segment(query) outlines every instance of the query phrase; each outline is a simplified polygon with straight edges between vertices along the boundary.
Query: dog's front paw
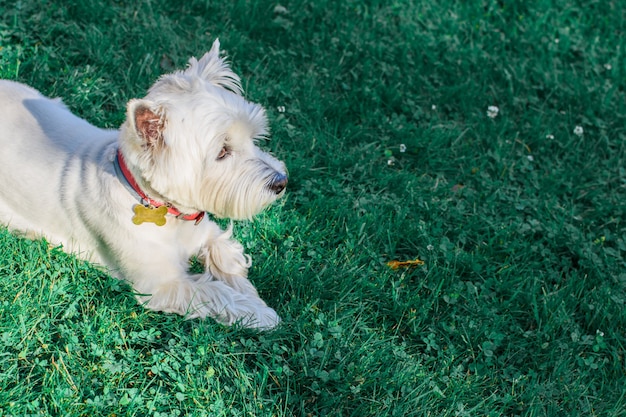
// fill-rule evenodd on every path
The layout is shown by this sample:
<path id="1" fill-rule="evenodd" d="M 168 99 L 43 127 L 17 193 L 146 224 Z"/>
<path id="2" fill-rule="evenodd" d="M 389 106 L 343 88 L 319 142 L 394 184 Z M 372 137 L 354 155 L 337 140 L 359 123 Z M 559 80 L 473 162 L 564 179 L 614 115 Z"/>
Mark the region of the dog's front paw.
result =
<path id="1" fill-rule="evenodd" d="M 201 258 L 204 260 L 206 269 L 210 271 L 213 276 L 221 280 L 227 280 L 233 277 L 247 277 L 248 270 L 251 265 L 251 260 L 249 256 L 245 255 L 242 244 L 232 238 L 232 223 L 228 230 L 216 232 L 214 237 L 206 242 L 204 247 L 201 252 Z"/>
<path id="2" fill-rule="evenodd" d="M 254 314 L 245 316 L 238 321 L 243 327 L 266 331 L 268 330 L 272 330 L 280 324 L 281 320 L 275 310 L 269 307 L 264 307 L 254 312 Z"/>

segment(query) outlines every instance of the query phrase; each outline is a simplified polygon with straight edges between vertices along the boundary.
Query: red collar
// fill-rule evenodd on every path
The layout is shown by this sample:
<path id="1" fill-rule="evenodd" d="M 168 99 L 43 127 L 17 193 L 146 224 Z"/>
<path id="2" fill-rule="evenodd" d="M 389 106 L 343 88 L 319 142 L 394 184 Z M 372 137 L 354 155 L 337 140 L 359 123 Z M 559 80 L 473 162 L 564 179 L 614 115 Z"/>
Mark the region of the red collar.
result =
<path id="1" fill-rule="evenodd" d="M 123 177 L 119 179 L 125 180 L 125 185 L 136 194 L 136 196 L 143 205 L 155 207 L 166 206 L 168 209 L 168 213 L 179 219 L 189 221 L 194 221 L 196 225 L 204 218 L 205 212 L 199 212 L 186 215 L 182 213 L 175 207 L 168 203 L 156 201 L 148 197 L 143 191 L 137 183 L 134 177 L 127 166 L 124 158 L 120 150 L 118 149 L 114 165 L 119 178 L 121 176 Z"/>

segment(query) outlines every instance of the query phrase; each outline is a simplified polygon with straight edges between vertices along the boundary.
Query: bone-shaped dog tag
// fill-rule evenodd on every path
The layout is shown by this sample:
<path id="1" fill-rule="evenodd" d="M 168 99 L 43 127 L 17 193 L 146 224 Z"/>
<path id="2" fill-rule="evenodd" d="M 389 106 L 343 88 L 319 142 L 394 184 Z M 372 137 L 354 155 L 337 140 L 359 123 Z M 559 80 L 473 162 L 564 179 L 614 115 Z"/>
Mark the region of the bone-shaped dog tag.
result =
<path id="1" fill-rule="evenodd" d="M 150 222 L 155 224 L 158 226 L 162 226 L 166 224 L 166 217 L 165 217 L 168 212 L 168 208 L 166 206 L 154 207 L 148 207 L 138 204 L 132 207 L 135 214 L 132 220 L 134 224 L 139 225 L 145 222 Z"/>

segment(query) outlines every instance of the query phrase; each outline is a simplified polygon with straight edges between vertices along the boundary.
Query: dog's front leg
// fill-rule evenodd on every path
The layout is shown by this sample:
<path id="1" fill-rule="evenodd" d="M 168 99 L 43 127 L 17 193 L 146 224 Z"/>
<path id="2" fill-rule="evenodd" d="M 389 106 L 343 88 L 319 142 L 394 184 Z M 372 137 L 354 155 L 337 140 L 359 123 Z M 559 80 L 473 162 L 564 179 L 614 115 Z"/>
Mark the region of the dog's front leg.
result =
<path id="1" fill-rule="evenodd" d="M 243 246 L 237 241 L 232 238 L 232 225 L 225 231 L 223 231 L 215 224 L 212 233 L 200 252 L 200 260 L 213 277 L 224 282 L 241 293 L 255 297 L 258 297 L 258 293 L 254 286 L 248 279 L 248 270 L 251 265 L 251 260 L 249 256 L 244 253 Z"/>
<path id="2" fill-rule="evenodd" d="M 275 311 L 271 308 L 260 298 L 256 289 L 247 277 L 251 262 L 250 257 L 244 254 L 243 246 L 237 241 L 232 238 L 232 226 L 223 232 L 216 223 L 210 223 L 210 231 L 208 237 L 198 253 L 199 261 L 205 266 L 205 273 L 194 278 L 203 289 L 196 294 L 202 294 L 205 289 L 210 293 L 224 295 L 225 298 L 219 298 L 211 301 L 211 305 L 221 305 L 223 317 L 217 320 L 227 324 L 231 324 L 239 320 L 246 326 L 266 329 L 274 327 L 280 322 L 280 318 Z M 209 315 L 216 317 L 216 312 L 210 312 Z M 207 294 L 201 298 L 212 298 Z"/>
<path id="3" fill-rule="evenodd" d="M 234 288 L 223 281 L 217 280 L 209 273 L 188 275 L 184 270 L 171 275 L 160 272 L 152 274 L 149 280 L 138 277 L 145 272 L 145 269 L 134 276 L 133 286 L 138 293 L 136 297 L 140 303 L 152 310 L 179 314 L 191 318 L 200 318 L 211 317 L 221 323 L 228 325 L 239 323 L 246 327 L 268 330 L 274 327 L 279 323 L 280 319 L 274 310 L 269 307 L 258 296 L 243 293 Z"/>

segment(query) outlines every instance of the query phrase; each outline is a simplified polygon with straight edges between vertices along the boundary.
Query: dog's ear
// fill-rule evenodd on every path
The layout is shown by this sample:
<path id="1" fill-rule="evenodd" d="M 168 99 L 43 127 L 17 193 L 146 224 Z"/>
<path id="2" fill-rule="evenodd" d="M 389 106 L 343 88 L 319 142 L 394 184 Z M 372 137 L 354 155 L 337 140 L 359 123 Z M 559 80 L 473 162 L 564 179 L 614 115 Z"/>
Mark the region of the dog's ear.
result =
<path id="1" fill-rule="evenodd" d="M 165 123 L 164 118 L 154 107 L 151 103 L 145 100 L 131 100 L 128 105 L 128 117 L 135 131 L 144 144 L 150 147 L 160 146 L 164 143 L 163 134 Z"/>
<path id="2" fill-rule="evenodd" d="M 211 50 L 205 54 L 200 60 L 192 57 L 189 61 L 189 66 L 185 72 L 186 75 L 196 76 L 212 84 L 220 86 L 229 90 L 236 94 L 243 95 L 240 78 L 232 71 L 227 61 L 220 57 L 220 43 L 218 38 L 213 43 Z"/>

